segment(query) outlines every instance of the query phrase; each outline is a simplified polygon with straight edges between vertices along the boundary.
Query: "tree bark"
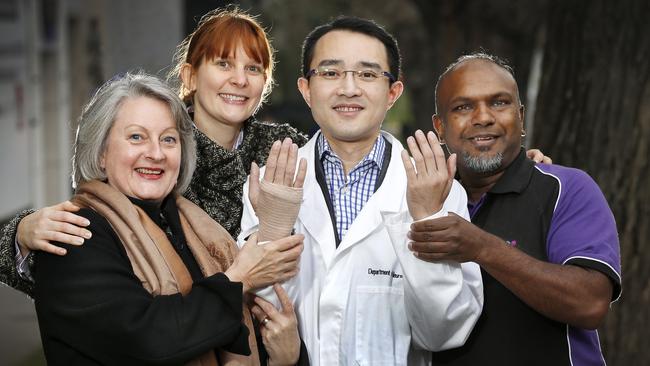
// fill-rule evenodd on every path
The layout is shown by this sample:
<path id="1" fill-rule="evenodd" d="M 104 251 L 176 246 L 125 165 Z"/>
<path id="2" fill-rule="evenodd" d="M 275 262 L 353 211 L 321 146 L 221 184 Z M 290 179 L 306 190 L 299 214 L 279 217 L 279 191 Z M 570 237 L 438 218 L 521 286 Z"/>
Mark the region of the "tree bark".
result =
<path id="1" fill-rule="evenodd" d="M 541 81 L 535 118 L 535 134 L 533 144 L 553 158 L 556 163 L 580 168 L 588 172 L 598 183 L 605 195 L 617 220 L 620 239 L 623 270 L 623 296 L 612 307 L 600 333 L 604 353 L 610 365 L 650 365 L 650 351 L 647 346 L 650 338 L 650 249 L 647 244 L 650 240 L 650 176 L 648 163 L 650 134 L 650 6 L 646 0 L 592 1 L 553 1 L 547 13 L 547 33 Z"/>
<path id="2" fill-rule="evenodd" d="M 446 66 L 463 54 L 483 50 L 507 60 L 514 69 L 522 100 L 526 104 L 526 92 L 532 54 L 535 46 L 537 32 L 544 20 L 540 15 L 548 2 L 544 0 L 533 0 L 516 2 L 505 0 L 411 0 L 419 10 L 421 25 L 416 25 L 424 28 L 427 35 L 425 42 L 419 49 L 403 49 L 405 78 L 408 87 L 412 89 L 414 111 L 418 128 L 431 128 L 431 116 L 434 111 L 434 87 L 438 77 L 444 71 Z M 396 29 L 396 34 L 400 38 L 400 31 Z"/>

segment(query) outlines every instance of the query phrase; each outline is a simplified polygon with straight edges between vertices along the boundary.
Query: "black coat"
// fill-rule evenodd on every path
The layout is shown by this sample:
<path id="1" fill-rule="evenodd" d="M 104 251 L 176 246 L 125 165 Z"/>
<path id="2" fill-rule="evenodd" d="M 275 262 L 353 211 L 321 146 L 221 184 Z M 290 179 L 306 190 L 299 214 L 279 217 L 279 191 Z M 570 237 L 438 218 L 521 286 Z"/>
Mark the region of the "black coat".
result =
<path id="1" fill-rule="evenodd" d="M 36 256 L 35 289 L 36 307 L 45 354 L 49 365 L 85 365 L 94 364 L 111 365 L 182 364 L 214 348 L 222 348 L 239 354 L 249 354 L 248 331 L 242 321 L 242 283 L 231 282 L 221 273 L 205 278 L 196 279 L 190 293 L 185 296 L 179 294 L 154 297 L 144 289 L 135 274 L 122 244 L 106 219 L 90 209 L 83 209 L 78 213 L 89 220 L 92 237 L 79 247 L 59 244 L 67 249 L 67 255 L 61 256 L 40 252 Z M 174 234 L 171 240 L 177 252 L 188 249 L 181 234 L 180 239 L 176 228 L 180 227 L 177 216 L 165 215 Z M 160 212 L 139 204 L 160 225 Z M 188 268 L 196 266 L 183 253 L 179 253 Z M 165 201 L 165 207 L 173 206 L 172 211 L 176 209 L 173 198 Z"/>

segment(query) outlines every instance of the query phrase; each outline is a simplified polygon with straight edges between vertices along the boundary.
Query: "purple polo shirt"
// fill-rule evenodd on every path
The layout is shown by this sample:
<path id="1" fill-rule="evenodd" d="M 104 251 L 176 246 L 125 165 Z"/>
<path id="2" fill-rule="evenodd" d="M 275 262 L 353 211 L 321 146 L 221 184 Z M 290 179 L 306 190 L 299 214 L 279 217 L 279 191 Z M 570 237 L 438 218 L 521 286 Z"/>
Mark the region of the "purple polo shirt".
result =
<path id="1" fill-rule="evenodd" d="M 476 225 L 509 242 L 516 243 L 517 248 L 540 260 L 563 265 L 575 265 L 600 271 L 611 279 L 614 288 L 612 301 L 618 300 L 621 292 L 621 271 L 618 234 L 613 215 L 602 192 L 592 178 L 581 170 L 556 165 L 536 164 L 525 158 L 523 150 L 490 191 L 477 202 L 468 204 L 470 215 Z M 483 270 L 485 301 L 483 313 L 466 344 L 458 349 L 433 354 L 433 365 L 464 365 L 487 364 L 510 365 L 565 365 L 580 366 L 605 364 L 600 347 L 597 331 L 575 328 L 546 318 L 529 307 Z"/>

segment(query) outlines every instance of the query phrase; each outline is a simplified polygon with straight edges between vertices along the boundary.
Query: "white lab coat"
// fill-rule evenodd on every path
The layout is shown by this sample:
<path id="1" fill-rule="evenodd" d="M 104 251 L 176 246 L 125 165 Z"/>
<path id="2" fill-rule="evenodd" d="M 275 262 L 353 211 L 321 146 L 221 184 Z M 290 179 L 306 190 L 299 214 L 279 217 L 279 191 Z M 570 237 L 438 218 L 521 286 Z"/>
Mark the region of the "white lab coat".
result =
<path id="1" fill-rule="evenodd" d="M 419 260 L 408 250 L 406 234 L 411 221 L 405 197 L 406 187 L 406 176 L 400 156 L 402 145 L 388 133 L 382 132 L 392 144 L 391 160 L 382 185 L 371 197 L 360 212 L 337 248 L 330 216 L 320 187 L 315 178 L 314 151 L 318 134 L 299 150 L 299 156 L 308 159 L 308 169 L 304 185 L 304 197 L 294 231 L 305 235 L 304 250 L 301 256 L 299 275 L 283 284 L 294 302 L 301 336 L 306 345 L 312 365 L 413 365 L 428 364 L 431 351 L 458 347 L 464 343 L 480 314 L 483 302 L 482 284 L 479 267 L 474 263 L 430 263 Z M 452 211 L 468 219 L 466 193 L 457 181 L 453 187 L 440 215 Z M 248 185 L 244 186 L 244 210 L 239 244 L 257 229 L 258 222 L 248 198 Z M 277 304 L 272 291 L 268 289 L 261 293 Z"/>

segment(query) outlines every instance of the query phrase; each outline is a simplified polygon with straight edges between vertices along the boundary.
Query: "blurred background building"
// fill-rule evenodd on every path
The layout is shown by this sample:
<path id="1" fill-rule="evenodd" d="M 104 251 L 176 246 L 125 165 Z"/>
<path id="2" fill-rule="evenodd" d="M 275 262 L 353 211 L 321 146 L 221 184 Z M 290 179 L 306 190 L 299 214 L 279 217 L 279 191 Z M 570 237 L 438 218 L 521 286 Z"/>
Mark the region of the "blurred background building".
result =
<path id="1" fill-rule="evenodd" d="M 650 240 L 650 179 L 648 161 L 650 150 L 650 4 L 647 0 L 593 1 L 530 0 L 517 2 L 506 0 L 405 0 L 380 2 L 368 0 L 253 0 L 237 2 L 241 8 L 260 15 L 260 22 L 268 28 L 276 54 L 276 86 L 267 105 L 259 112 L 261 119 L 288 122 L 307 133 L 315 130 L 310 113 L 295 87 L 300 68 L 300 48 L 303 38 L 313 27 L 340 13 L 375 19 L 397 37 L 402 51 L 406 92 L 384 122 L 384 128 L 403 138 L 417 128 L 431 129 L 431 116 L 434 112 L 434 82 L 447 64 L 463 53 L 483 49 L 508 59 L 515 69 L 521 95 L 526 107 L 527 144 L 540 148 L 557 163 L 579 167 L 590 173 L 601 186 L 616 216 L 620 234 L 624 276 L 623 298 L 614 304 L 600 335 L 608 363 L 615 365 L 650 364 L 650 352 L 646 346 L 650 328 L 650 286 L 650 251 L 645 244 Z M 0 222 L 5 222 L 22 209 L 54 204 L 69 198 L 71 146 L 80 110 L 98 86 L 115 75 L 137 68 L 164 77 L 169 70 L 176 45 L 193 29 L 201 14 L 230 2 L 213 0 L 0 0 Z M 40 365 L 44 363 L 32 300 L 0 284 L 0 365 Z"/>

